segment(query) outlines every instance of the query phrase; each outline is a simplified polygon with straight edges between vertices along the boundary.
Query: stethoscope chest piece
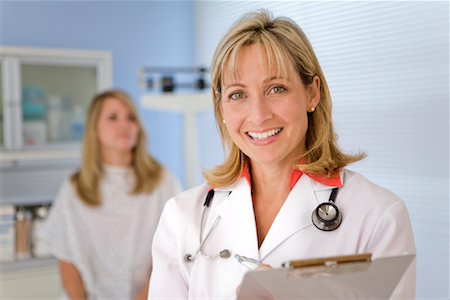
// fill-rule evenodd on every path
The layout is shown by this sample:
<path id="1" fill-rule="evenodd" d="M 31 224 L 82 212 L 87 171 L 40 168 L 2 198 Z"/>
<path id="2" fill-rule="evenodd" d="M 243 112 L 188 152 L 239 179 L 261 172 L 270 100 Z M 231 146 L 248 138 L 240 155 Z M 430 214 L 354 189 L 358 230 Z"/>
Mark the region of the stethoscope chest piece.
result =
<path id="1" fill-rule="evenodd" d="M 339 211 L 339 210 L 335 204 L 331 202 L 326 202 L 321 204 L 312 212 L 312 221 L 315 226 L 319 229 L 323 231 L 330 231 L 334 230 L 339 227 L 342 221 L 342 216 Z"/>

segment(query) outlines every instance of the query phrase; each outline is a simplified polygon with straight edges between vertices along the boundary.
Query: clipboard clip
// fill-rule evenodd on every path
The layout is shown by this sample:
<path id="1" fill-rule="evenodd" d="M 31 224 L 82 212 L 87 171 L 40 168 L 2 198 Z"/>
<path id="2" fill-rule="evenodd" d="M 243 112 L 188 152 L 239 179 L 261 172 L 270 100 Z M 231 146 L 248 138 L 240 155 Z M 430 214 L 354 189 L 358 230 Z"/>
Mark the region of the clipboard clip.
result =
<path id="1" fill-rule="evenodd" d="M 291 261 L 287 264 L 283 264 L 283 267 L 289 267 L 288 278 L 301 278 L 326 277 L 351 273 L 362 272 L 366 271 L 369 267 L 371 260 L 372 253 L 364 253 L 355 255 L 339 256 L 309 259 Z"/>
<path id="2" fill-rule="evenodd" d="M 320 258 L 307 259 L 297 260 L 293 260 L 282 264 L 283 267 L 288 267 L 291 269 L 297 269 L 301 268 L 322 266 L 323 267 L 334 267 L 338 265 L 348 263 L 367 262 L 371 262 L 372 253 L 364 253 L 362 254 L 351 255 L 341 256 L 336 256 Z"/>

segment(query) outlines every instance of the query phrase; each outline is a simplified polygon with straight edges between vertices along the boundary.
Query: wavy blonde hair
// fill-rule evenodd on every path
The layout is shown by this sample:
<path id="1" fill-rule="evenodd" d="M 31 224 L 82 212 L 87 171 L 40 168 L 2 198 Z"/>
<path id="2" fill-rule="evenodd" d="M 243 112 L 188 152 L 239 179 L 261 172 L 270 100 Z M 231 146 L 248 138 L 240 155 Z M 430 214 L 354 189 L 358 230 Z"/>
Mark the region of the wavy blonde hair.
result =
<path id="1" fill-rule="evenodd" d="M 77 194 L 82 202 L 93 206 L 97 206 L 101 204 L 101 199 L 99 189 L 99 183 L 103 173 L 103 165 L 100 148 L 101 147 L 97 135 L 97 123 L 105 100 L 112 98 L 117 99 L 128 107 L 135 118 L 137 124 L 139 129 L 136 145 L 132 150 L 132 158 L 131 167 L 135 175 L 136 183 L 130 194 L 151 193 L 159 182 L 163 169 L 161 165 L 147 153 L 147 139 L 136 109 L 131 98 L 125 92 L 118 90 L 109 90 L 96 95 L 92 100 L 87 115 L 86 125 L 84 131 L 82 151 L 82 159 L 80 168 L 71 176 L 70 180 Z"/>
<path id="2" fill-rule="evenodd" d="M 280 75 L 288 77 L 290 70 L 294 70 L 305 86 L 309 86 L 316 75 L 320 80 L 320 101 L 313 113 L 308 113 L 308 127 L 306 135 L 306 152 L 301 159 L 306 163 L 294 166 L 304 172 L 326 177 L 330 177 L 349 164 L 363 159 L 365 154 L 348 155 L 341 152 L 336 143 L 337 137 L 333 129 L 331 96 L 325 78 L 311 44 L 302 30 L 293 20 L 283 17 L 273 18 L 267 10 L 261 10 L 256 12 L 244 15 L 238 22 L 234 24 L 218 45 L 213 56 L 211 67 L 211 85 L 215 118 L 220 131 L 223 146 L 228 155 L 223 163 L 210 171 L 206 171 L 202 174 L 211 186 L 218 187 L 224 187 L 234 183 L 241 175 L 244 165 L 251 161 L 232 141 L 223 122 L 221 107 L 222 86 L 224 77 L 237 78 L 237 58 L 242 48 L 253 44 L 260 44 L 266 53 L 269 67 L 273 65 L 277 68 Z"/>

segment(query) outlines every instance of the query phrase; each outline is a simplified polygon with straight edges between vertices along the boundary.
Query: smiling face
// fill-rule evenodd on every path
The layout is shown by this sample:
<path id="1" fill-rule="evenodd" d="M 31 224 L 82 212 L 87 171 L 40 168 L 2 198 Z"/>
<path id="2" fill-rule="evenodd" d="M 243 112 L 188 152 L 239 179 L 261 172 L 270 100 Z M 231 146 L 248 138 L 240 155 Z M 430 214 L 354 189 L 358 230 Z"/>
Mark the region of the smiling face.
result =
<path id="1" fill-rule="evenodd" d="M 251 159 L 252 163 L 264 165 L 292 165 L 298 162 L 301 156 L 305 151 L 305 137 L 308 126 L 308 120 L 307 113 L 317 106 L 320 99 L 319 89 L 320 85 L 319 79 L 315 77 L 311 86 L 305 87 L 291 66 L 287 68 L 287 76 L 280 76 L 279 68 L 273 65 L 269 67 L 265 49 L 257 44 L 242 47 L 236 59 L 236 79 L 228 75 L 232 73 L 225 70 L 222 86 L 221 101 L 221 110 L 227 131 L 233 142 Z"/>
<path id="2" fill-rule="evenodd" d="M 103 154 L 107 155 L 110 153 L 131 153 L 132 149 L 136 146 L 139 130 L 139 126 L 133 113 L 127 105 L 118 99 L 112 98 L 106 98 L 103 103 L 97 122 L 97 136 Z"/>

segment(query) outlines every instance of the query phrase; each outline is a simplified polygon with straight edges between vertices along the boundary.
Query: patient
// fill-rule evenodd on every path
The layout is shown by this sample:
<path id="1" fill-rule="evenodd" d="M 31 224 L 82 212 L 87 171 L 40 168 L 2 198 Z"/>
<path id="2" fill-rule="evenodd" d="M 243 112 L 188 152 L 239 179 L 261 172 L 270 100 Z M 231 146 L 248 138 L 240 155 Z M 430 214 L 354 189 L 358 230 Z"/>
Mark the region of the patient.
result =
<path id="1" fill-rule="evenodd" d="M 149 279 L 152 268 L 151 248 L 153 236 L 165 201 L 180 191 L 177 179 L 148 153 L 145 133 L 132 100 L 125 92 L 117 90 L 110 90 L 94 96 L 89 108 L 84 135 L 81 164 L 78 170 L 63 183 L 51 209 L 50 215 L 41 234 L 50 244 L 52 254 L 58 259 L 61 280 L 65 292 L 70 299 L 146 299 Z"/>

